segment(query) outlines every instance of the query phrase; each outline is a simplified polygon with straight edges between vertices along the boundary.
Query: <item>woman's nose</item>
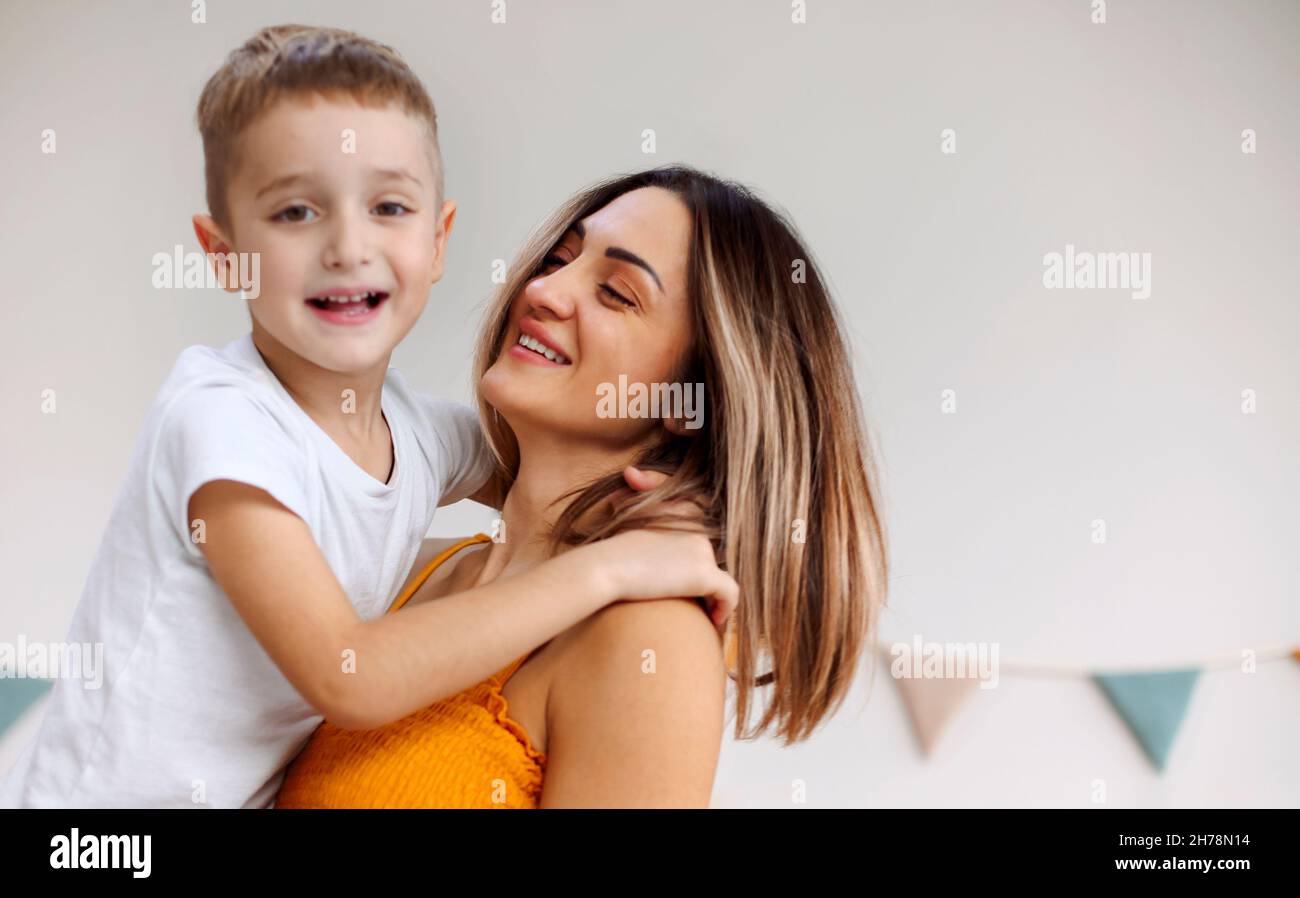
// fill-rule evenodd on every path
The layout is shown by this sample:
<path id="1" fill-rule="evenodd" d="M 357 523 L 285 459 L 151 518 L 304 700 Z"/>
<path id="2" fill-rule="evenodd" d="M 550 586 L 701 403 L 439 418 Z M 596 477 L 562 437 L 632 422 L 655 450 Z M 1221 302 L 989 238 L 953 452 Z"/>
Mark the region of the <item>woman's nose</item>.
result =
<path id="1" fill-rule="evenodd" d="M 555 318 L 564 319 L 573 316 L 575 305 L 574 292 L 576 288 L 572 277 L 566 277 L 564 268 L 547 275 L 536 277 L 525 286 L 524 299 L 531 310 L 547 309 Z"/>

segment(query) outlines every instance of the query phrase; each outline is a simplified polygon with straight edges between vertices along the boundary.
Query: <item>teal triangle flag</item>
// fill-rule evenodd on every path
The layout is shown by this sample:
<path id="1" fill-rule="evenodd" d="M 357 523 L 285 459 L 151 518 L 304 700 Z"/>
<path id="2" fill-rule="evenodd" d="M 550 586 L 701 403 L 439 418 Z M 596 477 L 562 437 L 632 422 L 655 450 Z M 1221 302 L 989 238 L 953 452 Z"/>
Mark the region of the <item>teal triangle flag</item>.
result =
<path id="1" fill-rule="evenodd" d="M 1170 750 L 1187 708 L 1195 684 L 1200 674 L 1200 668 L 1142 673 L 1118 674 L 1094 674 L 1093 678 L 1128 726 L 1157 770 L 1163 771 Z"/>
<path id="2" fill-rule="evenodd" d="M 0 737 L 35 702 L 53 686 L 53 680 L 22 677 L 0 677 Z"/>

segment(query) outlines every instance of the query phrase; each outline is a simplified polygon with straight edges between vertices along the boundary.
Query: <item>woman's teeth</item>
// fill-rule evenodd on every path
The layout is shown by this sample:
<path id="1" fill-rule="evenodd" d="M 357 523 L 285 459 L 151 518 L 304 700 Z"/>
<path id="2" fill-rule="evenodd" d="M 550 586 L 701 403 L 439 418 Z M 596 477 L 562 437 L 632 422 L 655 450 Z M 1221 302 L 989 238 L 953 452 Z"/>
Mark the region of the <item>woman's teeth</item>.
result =
<path id="1" fill-rule="evenodd" d="M 570 364 L 570 360 L 561 354 L 547 347 L 535 339 L 525 334 L 521 334 L 517 342 L 526 348 L 538 353 L 544 356 L 548 359 L 559 364 Z"/>

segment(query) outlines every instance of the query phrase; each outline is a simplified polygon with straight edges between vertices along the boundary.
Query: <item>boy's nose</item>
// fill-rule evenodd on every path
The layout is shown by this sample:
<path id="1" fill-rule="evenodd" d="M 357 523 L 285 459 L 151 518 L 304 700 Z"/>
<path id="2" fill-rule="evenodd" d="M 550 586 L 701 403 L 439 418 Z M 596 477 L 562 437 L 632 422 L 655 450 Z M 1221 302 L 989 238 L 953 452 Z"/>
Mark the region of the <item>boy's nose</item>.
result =
<path id="1" fill-rule="evenodd" d="M 365 237 L 363 223 L 356 221 L 352 215 L 340 214 L 335 219 L 332 227 L 329 232 L 322 259 L 324 266 L 332 270 L 345 270 L 369 263 L 371 252 Z"/>

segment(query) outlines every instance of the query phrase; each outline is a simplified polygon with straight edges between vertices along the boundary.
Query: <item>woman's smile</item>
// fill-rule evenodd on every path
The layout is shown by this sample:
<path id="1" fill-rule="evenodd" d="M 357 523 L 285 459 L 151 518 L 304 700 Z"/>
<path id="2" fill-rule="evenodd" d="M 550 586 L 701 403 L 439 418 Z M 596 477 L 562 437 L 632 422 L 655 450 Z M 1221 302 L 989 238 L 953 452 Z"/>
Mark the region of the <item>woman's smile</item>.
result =
<path id="1" fill-rule="evenodd" d="M 523 317 L 518 324 L 519 332 L 509 349 L 508 354 L 523 361 L 550 367 L 560 367 L 572 365 L 571 355 L 561 346 L 561 342 L 534 319 Z"/>
<path id="2" fill-rule="evenodd" d="M 508 351 L 511 356 L 531 364 L 554 368 L 567 366 L 571 364 L 568 360 L 557 356 L 554 352 L 543 347 L 533 339 L 521 334 L 518 342 L 512 345 Z"/>

